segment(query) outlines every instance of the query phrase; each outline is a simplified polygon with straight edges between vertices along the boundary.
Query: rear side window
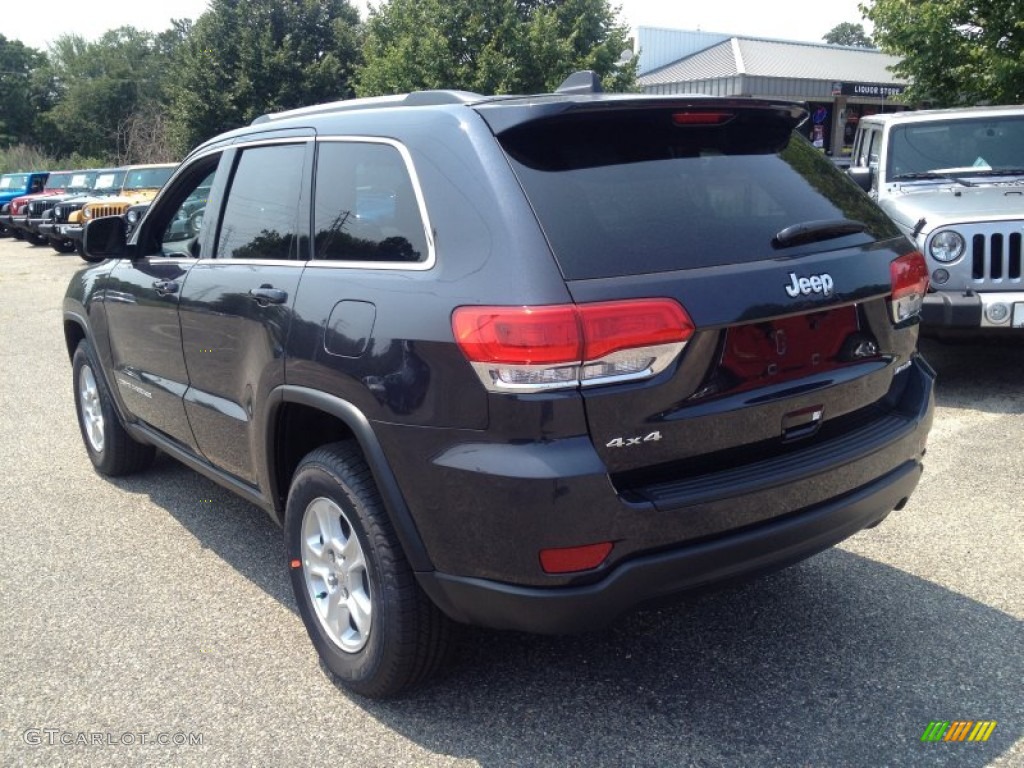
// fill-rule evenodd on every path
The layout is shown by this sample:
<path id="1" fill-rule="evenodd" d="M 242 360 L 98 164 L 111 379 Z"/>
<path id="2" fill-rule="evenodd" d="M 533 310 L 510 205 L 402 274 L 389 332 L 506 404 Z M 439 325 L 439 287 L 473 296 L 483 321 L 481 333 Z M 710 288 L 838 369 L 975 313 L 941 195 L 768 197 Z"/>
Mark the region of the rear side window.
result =
<path id="1" fill-rule="evenodd" d="M 498 136 L 536 212 L 565 276 L 572 280 L 669 271 L 757 261 L 779 256 L 770 243 L 776 234 L 790 225 L 816 220 L 848 218 L 869 224 L 869 232 L 785 250 L 787 256 L 854 245 L 899 234 L 878 208 L 819 152 L 791 129 L 787 121 L 768 112 L 742 111 L 726 114 L 719 125 L 700 125 L 676 110 L 650 109 L 608 114 L 588 113 L 534 121 L 506 131 Z"/>
<path id="2" fill-rule="evenodd" d="M 412 180 L 404 158 L 396 147 L 386 143 L 326 141 L 319 143 L 316 178 L 314 229 L 314 258 L 344 261 L 379 262 L 423 262 L 429 257 L 425 230 Z"/>
<path id="3" fill-rule="evenodd" d="M 299 232 L 298 213 L 306 149 L 306 144 L 257 146 L 243 150 L 237 162 L 228 193 L 217 244 L 217 256 L 221 258 L 285 260 L 296 257 Z"/>

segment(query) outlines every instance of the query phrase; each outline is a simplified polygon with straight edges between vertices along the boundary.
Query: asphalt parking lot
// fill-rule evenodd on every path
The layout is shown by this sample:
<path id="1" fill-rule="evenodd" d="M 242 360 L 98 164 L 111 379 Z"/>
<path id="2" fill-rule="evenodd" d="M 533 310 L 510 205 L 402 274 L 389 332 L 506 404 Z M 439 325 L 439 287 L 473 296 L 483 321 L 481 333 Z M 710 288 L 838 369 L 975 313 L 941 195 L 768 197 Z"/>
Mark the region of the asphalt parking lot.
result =
<path id="1" fill-rule="evenodd" d="M 938 406 L 922 483 L 909 505 L 879 526 L 785 572 L 620 620 L 609 632 L 561 639 L 468 629 L 454 663 L 438 681 L 402 700 L 384 703 L 362 701 L 335 686 L 320 665 L 295 612 L 278 530 L 264 513 L 164 457 L 148 473 L 111 482 L 94 473 L 79 439 L 59 307 L 68 278 L 84 262 L 12 239 L 0 240 L 0 766 L 24 765 L 677 766 L 1024 766 L 1024 342 L 923 346 L 939 375 Z M 998 721 L 986 743 L 921 743 L 922 732 L 934 720 Z"/>

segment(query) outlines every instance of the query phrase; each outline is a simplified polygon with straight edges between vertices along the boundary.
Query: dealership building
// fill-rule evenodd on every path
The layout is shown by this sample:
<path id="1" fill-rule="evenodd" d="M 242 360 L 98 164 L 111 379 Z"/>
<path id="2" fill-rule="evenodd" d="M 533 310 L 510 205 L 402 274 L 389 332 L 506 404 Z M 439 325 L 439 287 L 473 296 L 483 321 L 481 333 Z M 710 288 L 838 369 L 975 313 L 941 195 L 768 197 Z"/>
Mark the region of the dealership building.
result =
<path id="1" fill-rule="evenodd" d="M 639 53 L 638 83 L 644 93 L 661 94 L 696 93 L 719 96 L 748 96 L 789 99 L 809 103 L 811 118 L 804 127 L 809 138 L 829 154 L 838 157 L 849 156 L 860 116 L 906 109 L 892 99 L 904 92 L 908 82 L 894 76 L 890 69 L 899 59 L 874 49 L 738 36 L 727 34 L 638 26 L 634 43 Z"/>

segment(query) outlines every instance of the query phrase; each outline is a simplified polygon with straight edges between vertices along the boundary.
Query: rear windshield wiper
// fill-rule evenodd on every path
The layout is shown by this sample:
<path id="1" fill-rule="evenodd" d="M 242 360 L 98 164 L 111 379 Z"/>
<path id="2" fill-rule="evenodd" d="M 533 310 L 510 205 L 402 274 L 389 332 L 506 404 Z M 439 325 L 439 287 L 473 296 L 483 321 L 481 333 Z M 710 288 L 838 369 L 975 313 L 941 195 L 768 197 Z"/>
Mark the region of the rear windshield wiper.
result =
<path id="1" fill-rule="evenodd" d="M 968 187 L 976 186 L 975 185 L 959 176 L 945 173 L 929 172 L 914 172 L 912 173 L 904 173 L 893 177 L 890 181 L 919 180 L 946 180 L 955 182 Z"/>
<path id="2" fill-rule="evenodd" d="M 805 222 L 787 227 L 776 234 L 771 241 L 772 247 L 776 249 L 788 248 L 808 243 L 817 242 L 863 232 L 869 228 L 865 223 L 853 220 L 843 219 L 834 220 L 819 220 Z"/>

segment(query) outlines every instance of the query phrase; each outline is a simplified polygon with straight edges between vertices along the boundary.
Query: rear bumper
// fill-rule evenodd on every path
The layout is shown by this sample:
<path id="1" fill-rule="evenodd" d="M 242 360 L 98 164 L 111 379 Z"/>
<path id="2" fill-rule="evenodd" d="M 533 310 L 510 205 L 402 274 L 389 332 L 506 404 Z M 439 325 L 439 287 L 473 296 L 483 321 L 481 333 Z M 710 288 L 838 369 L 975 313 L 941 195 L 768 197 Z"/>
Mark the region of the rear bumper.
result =
<path id="1" fill-rule="evenodd" d="M 901 373 L 890 413 L 821 444 L 749 464 L 722 468 L 709 475 L 646 487 L 643 500 L 615 493 L 587 441 L 564 440 L 546 444 L 500 446 L 500 451 L 477 445 L 463 457 L 444 453 L 434 459 L 429 509 L 414 508 L 417 525 L 436 570 L 417 574 L 424 589 L 445 613 L 463 623 L 544 633 L 561 633 L 598 628 L 625 611 L 651 600 L 781 568 L 821 551 L 878 522 L 905 503 L 918 482 L 934 407 L 934 371 L 917 355 Z M 539 567 L 539 549 L 614 541 L 612 555 L 597 569 L 573 574 L 544 574 Z M 413 455 L 429 455 L 423 447 L 412 446 Z M 445 467 L 462 466 L 462 470 L 448 475 Z"/>
<path id="2" fill-rule="evenodd" d="M 548 634 L 568 633 L 601 628 L 611 622 L 615 617 L 646 602 L 720 583 L 778 570 L 831 547 L 863 529 L 882 521 L 890 511 L 904 504 L 919 481 L 922 470 L 920 462 L 910 460 L 887 475 L 843 497 L 802 512 L 717 539 L 626 561 L 599 582 L 578 587 L 546 588 L 517 586 L 483 579 L 453 576 L 437 572 L 418 574 L 421 586 L 438 606 L 453 619 L 470 624 Z"/>

